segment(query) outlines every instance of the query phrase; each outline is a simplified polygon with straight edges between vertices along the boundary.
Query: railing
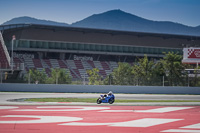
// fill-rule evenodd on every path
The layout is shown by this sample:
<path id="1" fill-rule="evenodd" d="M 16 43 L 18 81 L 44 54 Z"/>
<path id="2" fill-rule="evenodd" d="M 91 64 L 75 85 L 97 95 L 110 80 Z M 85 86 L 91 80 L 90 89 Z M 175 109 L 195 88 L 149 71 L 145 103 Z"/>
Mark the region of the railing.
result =
<path id="1" fill-rule="evenodd" d="M 5 54 L 8 61 L 8 65 L 10 66 L 10 57 L 6 46 L 5 45 L 1 32 L 0 33 L 0 40 Z"/>

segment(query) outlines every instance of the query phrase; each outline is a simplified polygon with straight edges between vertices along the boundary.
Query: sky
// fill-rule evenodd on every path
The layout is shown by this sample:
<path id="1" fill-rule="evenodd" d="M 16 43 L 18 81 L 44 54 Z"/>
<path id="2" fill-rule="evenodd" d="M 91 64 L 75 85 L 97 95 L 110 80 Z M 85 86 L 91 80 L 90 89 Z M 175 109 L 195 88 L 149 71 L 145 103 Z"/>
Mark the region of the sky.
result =
<path id="1" fill-rule="evenodd" d="M 151 20 L 158 21 L 170 21 L 183 24 L 189 26 L 195 27 L 200 25 L 200 0 L 0 0 L 0 24 L 1 24 L 11 19 L 16 17 L 27 16 L 39 19 L 48 20 L 59 22 L 62 22 L 70 24 L 81 20 L 94 14 L 102 13 L 110 10 L 119 9 L 126 12 Z"/>

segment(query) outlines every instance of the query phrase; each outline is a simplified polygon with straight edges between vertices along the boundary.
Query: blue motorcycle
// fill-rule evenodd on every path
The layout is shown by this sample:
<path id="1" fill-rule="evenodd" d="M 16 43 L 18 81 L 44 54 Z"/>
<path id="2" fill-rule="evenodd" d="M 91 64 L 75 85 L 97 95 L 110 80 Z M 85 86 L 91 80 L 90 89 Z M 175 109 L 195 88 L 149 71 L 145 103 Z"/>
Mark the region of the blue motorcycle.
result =
<path id="1" fill-rule="evenodd" d="M 115 99 L 115 98 L 114 94 L 113 94 L 109 92 L 108 94 L 104 95 L 100 95 L 100 96 L 97 100 L 97 104 L 105 103 L 109 103 L 110 104 L 114 103 Z"/>

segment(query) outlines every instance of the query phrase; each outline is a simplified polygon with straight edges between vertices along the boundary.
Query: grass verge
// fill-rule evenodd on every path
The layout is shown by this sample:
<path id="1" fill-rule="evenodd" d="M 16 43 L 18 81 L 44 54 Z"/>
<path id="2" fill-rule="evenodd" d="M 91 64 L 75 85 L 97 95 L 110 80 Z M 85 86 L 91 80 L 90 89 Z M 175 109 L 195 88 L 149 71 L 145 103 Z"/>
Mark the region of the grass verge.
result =
<path id="1" fill-rule="evenodd" d="M 25 99 L 25 101 L 38 102 L 83 102 L 92 103 L 96 103 L 97 98 L 33 98 L 29 99 Z M 140 102 L 200 102 L 200 101 L 190 100 L 126 100 L 116 99 L 115 102 L 118 103 L 125 103 Z"/>

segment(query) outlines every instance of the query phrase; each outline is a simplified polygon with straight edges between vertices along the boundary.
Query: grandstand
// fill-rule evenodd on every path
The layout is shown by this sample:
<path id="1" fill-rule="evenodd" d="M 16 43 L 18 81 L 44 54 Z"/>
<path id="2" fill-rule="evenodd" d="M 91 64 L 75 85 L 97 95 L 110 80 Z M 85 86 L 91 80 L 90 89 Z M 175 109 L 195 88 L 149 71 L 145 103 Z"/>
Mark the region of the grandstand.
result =
<path id="1" fill-rule="evenodd" d="M 16 73 L 16 77 L 23 76 L 30 69 L 36 69 L 40 71 L 44 69 L 47 75 L 50 75 L 51 68 L 63 68 L 69 73 L 73 80 L 88 78 L 87 69 L 98 68 L 100 75 L 104 78 L 111 73 L 114 69 L 118 67 L 118 62 L 127 62 L 134 65 L 138 58 L 143 57 L 145 53 L 149 58 L 155 61 L 163 57 L 164 56 L 163 52 L 173 52 L 183 54 L 183 47 L 200 47 L 200 37 L 194 36 L 173 35 L 165 34 L 146 33 L 122 31 L 106 30 L 82 28 L 53 26 L 32 24 L 15 24 L 13 25 L 1 25 L 0 28 L 2 34 L 0 48 L 0 69 L 6 71 L 10 71 L 11 67 L 10 62 L 12 42 L 12 36 L 15 35 L 16 37 L 13 44 L 13 50 L 14 70 Z M 24 63 L 24 69 L 22 68 Z"/>
<path id="2" fill-rule="evenodd" d="M 0 35 L 0 67 L 1 69 L 5 69 L 5 70 L 9 68 L 10 66 L 10 57 L 8 53 L 7 48 L 4 43 L 4 42 L 1 32 Z"/>

